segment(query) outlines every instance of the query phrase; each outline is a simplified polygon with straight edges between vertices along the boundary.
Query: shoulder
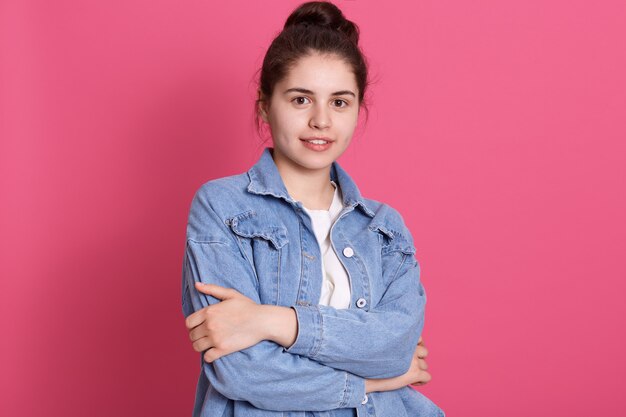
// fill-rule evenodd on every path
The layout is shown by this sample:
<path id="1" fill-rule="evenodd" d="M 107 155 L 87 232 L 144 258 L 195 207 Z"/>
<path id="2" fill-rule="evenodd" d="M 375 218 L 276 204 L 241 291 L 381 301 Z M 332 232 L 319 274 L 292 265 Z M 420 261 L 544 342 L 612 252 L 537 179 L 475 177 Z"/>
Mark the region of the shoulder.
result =
<path id="1" fill-rule="evenodd" d="M 253 234 L 257 233 L 266 234 L 268 228 L 280 226 L 281 222 L 281 215 L 289 211 L 284 208 L 281 200 L 267 195 L 249 191 L 250 178 L 247 172 L 240 174 L 218 178 L 205 183 L 196 191 L 191 204 L 187 232 L 187 239 L 204 240 L 216 235 L 227 236 L 234 241 L 233 233 L 242 232 L 245 223 L 246 230 Z"/>
<path id="2" fill-rule="evenodd" d="M 237 211 L 246 197 L 246 189 L 249 182 L 248 177 L 246 173 L 223 177 L 211 180 L 201 185 L 195 193 L 190 206 L 187 231 L 187 238 L 203 240 L 211 236 L 223 234 L 227 229 L 226 221 L 229 215 L 233 210 Z"/>
<path id="3" fill-rule="evenodd" d="M 389 204 L 371 199 L 365 199 L 367 205 L 375 214 L 368 227 L 372 230 L 377 230 L 384 235 L 388 241 L 394 243 L 393 247 L 406 252 L 415 252 L 415 247 L 413 235 L 407 225 L 404 218 L 398 210 Z"/>
<path id="4" fill-rule="evenodd" d="M 240 173 L 242 174 L 233 175 L 219 178 L 208 181 L 201 185 L 196 192 L 192 201 L 192 208 L 194 204 L 207 203 L 214 205 L 225 200 L 229 196 L 238 195 L 245 192 L 249 181 L 247 173 Z"/>

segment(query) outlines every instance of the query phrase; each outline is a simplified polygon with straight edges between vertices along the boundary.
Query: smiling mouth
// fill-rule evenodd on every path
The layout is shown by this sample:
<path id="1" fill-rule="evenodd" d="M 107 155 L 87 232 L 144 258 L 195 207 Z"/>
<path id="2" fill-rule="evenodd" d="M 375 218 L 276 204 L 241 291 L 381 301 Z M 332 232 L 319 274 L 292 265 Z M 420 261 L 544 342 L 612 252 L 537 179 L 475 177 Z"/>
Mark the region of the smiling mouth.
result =
<path id="1" fill-rule="evenodd" d="M 324 139 L 319 139 L 316 138 L 312 139 L 299 139 L 301 140 L 310 143 L 314 144 L 323 145 L 332 142 L 332 141 Z"/>

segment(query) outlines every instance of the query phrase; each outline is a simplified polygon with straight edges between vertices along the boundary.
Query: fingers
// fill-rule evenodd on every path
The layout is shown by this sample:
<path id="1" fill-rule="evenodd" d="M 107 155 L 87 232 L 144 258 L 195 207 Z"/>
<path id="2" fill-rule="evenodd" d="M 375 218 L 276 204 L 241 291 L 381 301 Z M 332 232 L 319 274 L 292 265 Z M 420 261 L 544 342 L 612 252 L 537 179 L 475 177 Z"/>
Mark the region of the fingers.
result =
<path id="1" fill-rule="evenodd" d="M 189 337 L 192 342 L 194 342 L 200 339 L 209 335 L 209 331 L 204 327 L 206 326 L 198 326 L 192 329 L 191 329 L 189 333 Z"/>
<path id="2" fill-rule="evenodd" d="M 220 300 L 223 300 L 234 297 L 240 294 L 240 293 L 233 289 L 223 287 L 213 284 L 207 284 L 196 282 L 195 287 L 198 291 L 208 295 L 211 295 Z M 208 306 L 193 313 L 186 318 L 185 323 L 187 329 L 191 330 L 204 322 L 206 315 L 211 306 Z"/>
<path id="3" fill-rule="evenodd" d="M 197 352 L 202 352 L 208 349 L 212 349 L 212 344 L 209 339 L 208 337 L 204 337 L 194 341 L 192 345 L 194 350 Z"/>
<path id="4" fill-rule="evenodd" d="M 223 356 L 225 352 L 217 348 L 211 348 L 205 352 L 204 357 L 205 362 L 210 363 L 211 363 L 215 360 L 218 359 Z"/>
<path id="5" fill-rule="evenodd" d="M 426 347 L 422 345 L 419 345 L 416 347 L 415 354 L 418 358 L 426 358 L 428 354 L 428 351 Z"/>
<path id="6" fill-rule="evenodd" d="M 222 301 L 227 299 L 231 299 L 237 297 L 245 297 L 235 289 L 223 287 L 215 284 L 207 284 L 199 282 L 195 282 L 195 288 L 200 292 L 214 297 Z M 186 318 L 185 323 L 187 329 L 191 330 L 204 322 L 206 315 L 211 306 L 208 306 L 193 313 Z"/>
<path id="7" fill-rule="evenodd" d="M 421 386 L 431 381 L 432 377 L 429 372 L 423 371 L 421 371 L 419 376 L 417 380 L 409 385 L 412 386 Z"/>
<path id="8" fill-rule="evenodd" d="M 431 374 L 427 372 L 428 368 L 428 365 L 425 359 L 428 355 L 428 349 L 424 345 L 423 338 L 420 336 L 418 343 L 415 350 L 413 366 L 417 367 L 416 371 L 417 375 L 415 381 L 409 385 L 414 387 L 421 386 L 429 382 L 432 378 Z"/>
<path id="9" fill-rule="evenodd" d="M 204 362 L 211 363 L 220 357 L 224 356 L 225 352 L 220 349 L 211 346 L 208 338 L 203 338 L 193 343 L 193 347 L 195 351 L 200 352 L 207 351 L 203 354 Z"/>
<path id="10" fill-rule="evenodd" d="M 206 311 L 210 306 L 199 310 L 195 312 L 190 315 L 185 319 L 185 323 L 186 327 L 190 330 L 196 327 L 202 323 L 205 319 Z"/>
<path id="11" fill-rule="evenodd" d="M 224 287 L 214 284 L 207 284 L 199 282 L 195 282 L 195 287 L 198 291 L 208 295 L 211 295 L 216 298 L 222 300 L 235 297 L 239 292 L 231 288 Z"/>

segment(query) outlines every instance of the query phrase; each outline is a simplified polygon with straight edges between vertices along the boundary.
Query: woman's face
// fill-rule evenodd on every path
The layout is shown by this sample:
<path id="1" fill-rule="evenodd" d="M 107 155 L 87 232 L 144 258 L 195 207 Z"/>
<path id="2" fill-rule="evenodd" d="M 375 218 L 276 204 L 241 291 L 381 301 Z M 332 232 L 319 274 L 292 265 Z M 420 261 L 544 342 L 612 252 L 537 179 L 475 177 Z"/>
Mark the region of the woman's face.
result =
<path id="1" fill-rule="evenodd" d="M 276 84 L 267 109 L 261 111 L 261 117 L 270 125 L 274 148 L 274 159 L 277 165 L 284 166 L 300 170 L 315 170 L 326 169 L 347 149 L 358 121 L 359 108 L 357 83 L 350 66 L 337 56 L 315 54 L 299 59 L 284 79 Z M 323 144 L 316 144 L 311 141 L 317 138 L 324 140 Z"/>

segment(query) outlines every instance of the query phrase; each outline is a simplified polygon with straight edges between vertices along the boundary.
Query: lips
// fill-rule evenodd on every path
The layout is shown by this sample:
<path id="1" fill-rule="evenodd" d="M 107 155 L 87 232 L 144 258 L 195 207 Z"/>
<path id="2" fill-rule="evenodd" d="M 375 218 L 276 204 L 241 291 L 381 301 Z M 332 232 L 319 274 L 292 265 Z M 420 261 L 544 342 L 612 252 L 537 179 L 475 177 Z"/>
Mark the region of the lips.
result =
<path id="1" fill-rule="evenodd" d="M 310 143 L 315 144 L 326 144 L 334 141 L 326 137 L 310 137 L 308 138 L 301 138 L 300 140 Z"/>
<path id="2" fill-rule="evenodd" d="M 318 152 L 323 152 L 331 148 L 333 141 L 328 138 L 324 137 L 311 137 L 307 138 L 303 138 L 299 139 L 303 142 L 303 146 L 313 151 Z"/>

